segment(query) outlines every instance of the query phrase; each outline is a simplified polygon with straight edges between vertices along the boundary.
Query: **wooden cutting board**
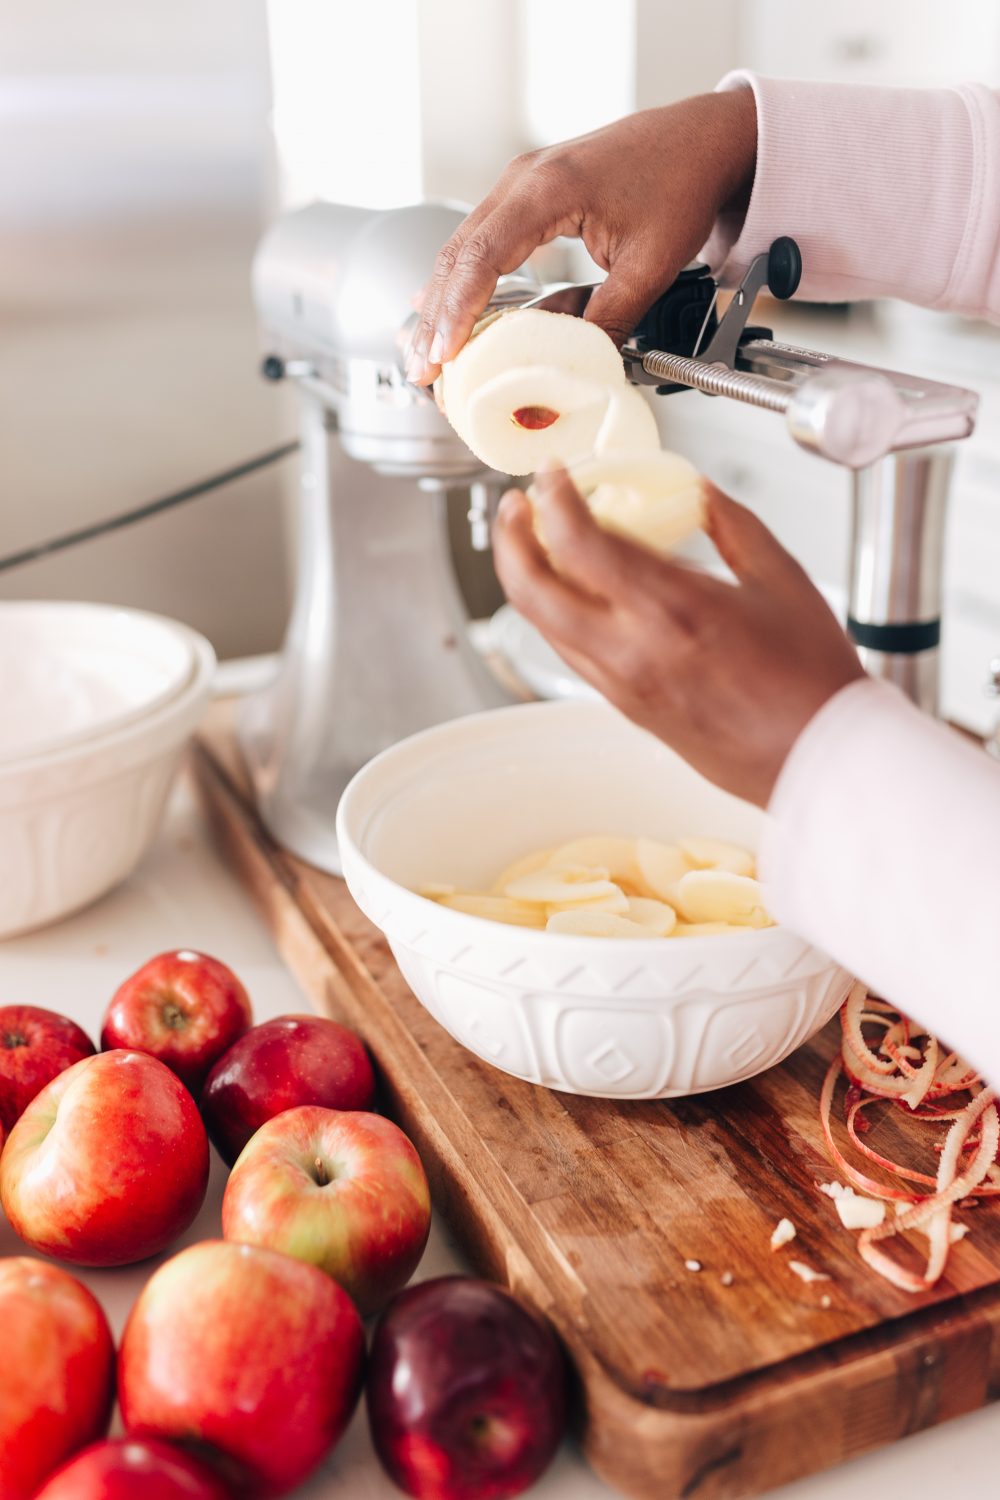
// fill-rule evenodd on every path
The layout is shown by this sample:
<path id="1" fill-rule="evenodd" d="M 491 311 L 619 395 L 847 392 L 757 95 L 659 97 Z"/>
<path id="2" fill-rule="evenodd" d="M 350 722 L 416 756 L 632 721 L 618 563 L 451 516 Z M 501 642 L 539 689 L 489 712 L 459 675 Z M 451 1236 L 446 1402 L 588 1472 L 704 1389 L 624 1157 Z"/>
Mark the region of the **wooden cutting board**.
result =
<path id="1" fill-rule="evenodd" d="M 680 1101 L 619 1103 L 565 1095 L 522 1083 L 470 1055 L 433 1020 L 407 988 L 380 933 L 360 914 L 342 883 L 277 848 L 256 816 L 228 725 L 222 719 L 196 745 L 195 768 L 204 807 L 221 849 L 251 894 L 291 969 L 318 1010 L 347 1022 L 365 1037 L 379 1066 L 389 1110 L 415 1141 L 427 1168 L 436 1205 L 473 1261 L 550 1317 L 570 1353 L 580 1384 L 581 1440 L 591 1464 L 612 1486 L 645 1500 L 710 1500 L 753 1495 L 979 1406 L 1000 1394 L 1000 1205 L 985 1203 L 960 1215 L 971 1226 L 935 1292 L 918 1298 L 897 1291 L 858 1262 L 854 1240 L 816 1184 L 837 1176 L 824 1151 L 816 1108 L 822 1075 L 839 1042 L 836 1021 L 777 1069 L 731 1089 Z M 923 1129 L 889 1106 L 868 1139 L 903 1160 L 927 1145 Z M 769 1235 L 784 1215 L 799 1229 L 793 1245 L 773 1254 Z M 788 1266 L 796 1258 L 832 1278 L 805 1284 Z"/>

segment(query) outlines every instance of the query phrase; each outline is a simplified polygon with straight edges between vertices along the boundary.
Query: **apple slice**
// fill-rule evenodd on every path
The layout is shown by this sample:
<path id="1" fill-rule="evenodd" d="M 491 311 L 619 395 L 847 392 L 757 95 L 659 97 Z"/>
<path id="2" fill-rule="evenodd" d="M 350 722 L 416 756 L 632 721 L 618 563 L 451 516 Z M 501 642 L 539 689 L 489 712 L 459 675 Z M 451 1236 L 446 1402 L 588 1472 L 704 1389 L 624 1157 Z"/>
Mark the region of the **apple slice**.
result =
<path id="1" fill-rule="evenodd" d="M 619 889 L 609 879 L 607 869 L 573 866 L 555 870 L 543 869 L 510 882 L 507 887 L 507 896 L 515 901 L 548 905 L 578 905 L 614 896 Z"/>
<path id="2" fill-rule="evenodd" d="M 694 466 L 677 454 L 662 452 L 606 452 L 570 465 L 571 477 L 600 525 L 660 554 L 668 553 L 705 522 L 704 500 L 700 478 Z"/>
<path id="3" fill-rule="evenodd" d="M 650 932 L 629 919 L 610 912 L 594 910 L 565 910 L 551 914 L 546 924 L 546 931 L 588 937 L 639 939 L 653 936 Z"/>
<path id="4" fill-rule="evenodd" d="M 700 923 L 720 921 L 739 926 L 760 927 L 773 925 L 765 908 L 761 888 L 756 880 L 719 869 L 701 869 L 689 872 L 681 878 L 677 890 L 681 914 L 687 922 Z"/>
<path id="5" fill-rule="evenodd" d="M 677 924 L 676 911 L 669 905 L 660 901 L 643 897 L 628 897 L 627 914 L 630 920 L 642 928 L 646 936 L 666 937 L 672 932 Z"/>
<path id="6" fill-rule="evenodd" d="M 706 936 L 712 936 L 743 931 L 750 931 L 750 928 L 739 928 L 722 921 L 717 921 L 694 923 L 679 920 L 670 935 L 673 938 L 682 938 Z"/>
<path id="7" fill-rule="evenodd" d="M 621 355 L 608 335 L 596 325 L 568 314 L 528 308 L 511 310 L 483 323 L 455 357 L 444 365 L 437 384 L 443 410 L 454 426 L 463 420 L 469 401 L 487 382 L 516 368 L 544 365 L 598 384 L 602 389 L 626 384 Z M 517 407 L 529 404 L 518 400 Z"/>
<path id="8" fill-rule="evenodd" d="M 608 390 L 605 384 L 545 364 L 515 366 L 485 382 L 455 414 L 449 409 L 452 425 L 471 451 L 487 466 L 512 475 L 528 475 L 548 458 L 565 462 L 594 449 L 608 410 Z"/>
<path id="9" fill-rule="evenodd" d="M 725 870 L 737 875 L 753 877 L 756 872 L 755 859 L 752 853 L 741 846 L 717 839 L 705 837 L 692 837 L 678 839 L 678 845 L 694 867 Z"/>
<path id="10" fill-rule="evenodd" d="M 493 894 L 505 895 L 508 884 L 523 875 L 531 874 L 547 866 L 554 853 L 550 848 L 531 852 L 510 863 L 501 873 L 492 887 Z"/>
<path id="11" fill-rule="evenodd" d="M 640 878 L 637 884 L 640 893 L 666 902 L 672 906 L 676 906 L 678 882 L 690 869 L 690 864 L 682 850 L 677 845 L 670 845 L 648 838 L 638 838 L 635 846 Z"/>
<path id="12" fill-rule="evenodd" d="M 552 851 L 545 862 L 549 868 L 555 869 L 578 865 L 607 869 L 609 878 L 616 883 L 624 882 L 637 888 L 641 878 L 636 853 L 636 841 L 630 837 L 610 836 L 582 836 Z"/>
<path id="13" fill-rule="evenodd" d="M 504 924 L 539 929 L 545 926 L 545 913 L 541 907 L 501 896 L 473 893 L 457 893 L 438 898 L 438 904 L 474 916 Z"/>
<path id="14" fill-rule="evenodd" d="M 556 903 L 547 903 L 544 909 L 547 917 L 556 912 L 567 910 L 584 910 L 607 911 L 617 915 L 629 916 L 630 898 L 616 885 L 612 885 L 609 894 L 585 901 L 567 901 Z"/>
<path id="15" fill-rule="evenodd" d="M 645 398 L 636 387 L 626 383 L 620 388 L 613 388 L 608 399 L 604 417 L 593 444 L 594 454 L 617 451 L 638 452 L 659 452 L 661 448 L 659 433 L 653 411 Z M 585 450 L 579 449 L 573 457 Z"/>

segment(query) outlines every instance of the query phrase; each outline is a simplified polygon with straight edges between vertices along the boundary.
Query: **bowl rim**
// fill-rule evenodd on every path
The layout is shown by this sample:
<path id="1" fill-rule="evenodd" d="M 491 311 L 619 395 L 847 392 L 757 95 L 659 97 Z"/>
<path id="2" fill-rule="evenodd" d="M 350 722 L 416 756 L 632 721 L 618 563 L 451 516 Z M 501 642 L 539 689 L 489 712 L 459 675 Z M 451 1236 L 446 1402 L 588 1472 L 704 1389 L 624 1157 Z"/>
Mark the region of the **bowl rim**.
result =
<path id="1" fill-rule="evenodd" d="M 380 752 L 355 773 L 339 800 L 336 817 L 336 830 L 345 880 L 353 896 L 352 869 L 361 869 L 397 894 L 397 903 L 418 915 L 429 907 L 438 914 L 435 920 L 463 935 L 497 938 L 497 934 L 517 933 L 517 942 L 550 953 L 575 949 L 583 941 L 594 954 L 600 949 L 619 954 L 640 953 L 647 962 L 652 954 L 702 953 L 738 938 L 754 942 L 754 957 L 793 938 L 805 942 L 780 923 L 772 927 L 680 938 L 671 944 L 669 937 L 612 938 L 582 934 L 562 933 L 501 923 L 449 908 L 399 883 L 377 867 L 363 851 L 348 824 L 369 781 L 378 775 L 386 762 L 400 753 L 427 746 L 446 733 L 467 732 L 474 736 L 485 726 L 511 723 L 512 719 L 598 716 L 630 726 L 656 744 L 663 743 L 648 731 L 636 726 L 605 700 L 569 699 L 517 704 L 470 714 L 420 730 Z"/>
<path id="2" fill-rule="evenodd" d="M 102 625 L 127 627 L 136 621 L 142 629 L 158 634 L 182 648 L 183 660 L 166 684 L 137 703 L 127 704 L 102 716 L 89 725 L 75 730 L 53 732 L 25 748 L 12 751 L 0 750 L 0 771 L 18 767 L 92 743 L 117 730 L 153 715 L 182 695 L 196 674 L 198 664 L 189 628 L 167 616 L 129 606 L 97 601 L 69 599 L 18 599 L 0 601 L 0 623 L 15 616 L 36 617 L 43 625 L 58 624 L 59 615 L 67 616 L 71 626 L 73 617 L 86 617 L 100 629 Z M 140 661 L 146 654 L 140 649 L 131 654 Z M 107 643 L 111 648 L 114 643 L 109 633 Z"/>
<path id="3" fill-rule="evenodd" d="M 177 627 L 190 633 L 193 651 L 192 675 L 180 693 L 151 713 L 120 726 L 101 736 L 78 742 L 58 752 L 0 765 L 0 816 L 57 801 L 68 790 L 65 784 L 53 788 L 48 778 L 74 771 L 73 790 L 95 788 L 120 777 L 126 770 L 170 753 L 187 738 L 193 727 L 184 722 L 200 710 L 210 696 L 217 663 L 216 652 L 209 641 L 184 625 Z M 109 756 L 128 757 L 124 764 L 120 758 L 109 763 Z"/>

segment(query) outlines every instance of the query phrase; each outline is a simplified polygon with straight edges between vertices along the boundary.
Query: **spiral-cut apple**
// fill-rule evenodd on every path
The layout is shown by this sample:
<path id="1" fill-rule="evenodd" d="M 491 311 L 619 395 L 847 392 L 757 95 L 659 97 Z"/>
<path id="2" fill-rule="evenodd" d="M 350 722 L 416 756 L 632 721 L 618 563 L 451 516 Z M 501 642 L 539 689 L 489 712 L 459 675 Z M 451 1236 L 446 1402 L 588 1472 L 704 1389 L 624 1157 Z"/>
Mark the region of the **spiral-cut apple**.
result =
<path id="1" fill-rule="evenodd" d="M 570 475 L 600 525 L 663 555 L 673 550 L 685 538 L 704 524 L 704 499 L 698 471 L 681 456 L 663 451 L 623 453 L 615 451 L 593 456 L 570 465 Z"/>
<path id="2" fill-rule="evenodd" d="M 603 330 L 577 317 L 535 309 L 517 309 L 487 320 L 453 360 L 444 365 L 436 392 L 443 410 L 463 442 L 488 466 L 513 475 L 528 475 L 546 459 L 567 462 L 584 454 L 619 449 L 658 451 L 659 441 L 655 420 L 644 398 L 626 382 L 620 354 Z"/>

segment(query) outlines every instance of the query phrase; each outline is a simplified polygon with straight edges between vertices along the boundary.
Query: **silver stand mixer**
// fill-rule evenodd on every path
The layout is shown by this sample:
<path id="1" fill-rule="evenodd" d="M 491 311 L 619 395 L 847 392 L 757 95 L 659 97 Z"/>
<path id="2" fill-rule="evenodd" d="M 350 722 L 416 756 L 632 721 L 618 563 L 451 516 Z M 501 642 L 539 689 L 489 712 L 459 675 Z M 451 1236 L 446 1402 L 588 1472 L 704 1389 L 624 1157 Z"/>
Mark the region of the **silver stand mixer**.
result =
<path id="1" fill-rule="evenodd" d="M 414 293 L 427 279 L 438 251 L 464 217 L 459 207 L 429 203 L 384 212 L 318 203 L 283 217 L 265 236 L 254 263 L 254 293 L 266 343 L 265 376 L 295 380 L 300 413 L 301 453 L 296 594 L 279 670 L 271 687 L 245 703 L 239 734 L 263 818 L 280 843 L 319 867 L 340 873 L 333 821 L 340 796 L 350 777 L 372 756 L 404 736 L 448 719 L 511 701 L 469 642 L 467 620 L 450 558 L 443 512 L 447 488 L 467 485 L 475 545 L 487 545 L 487 519 L 507 479 L 483 470 L 438 410 L 430 393 L 407 384 L 401 367 Z M 953 441 L 972 433 L 978 400 L 974 393 L 776 343 L 768 330 L 747 326 L 756 295 L 765 285 L 779 299 L 793 295 L 802 269 L 796 245 L 785 238 L 753 262 L 721 321 L 716 316 L 717 289 L 704 266 L 687 269 L 650 310 L 622 351 L 628 377 L 663 394 L 689 389 L 742 401 L 783 416 L 795 442 L 852 471 L 854 519 L 848 624 L 868 672 L 892 680 L 930 713 L 937 707 L 943 537 Z M 591 285 L 541 285 L 526 271 L 501 279 L 494 306 L 542 305 L 582 313 Z M 363 470 L 352 484 L 330 443 L 337 440 L 344 455 L 391 479 L 374 496 Z"/>

